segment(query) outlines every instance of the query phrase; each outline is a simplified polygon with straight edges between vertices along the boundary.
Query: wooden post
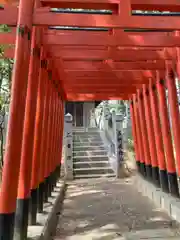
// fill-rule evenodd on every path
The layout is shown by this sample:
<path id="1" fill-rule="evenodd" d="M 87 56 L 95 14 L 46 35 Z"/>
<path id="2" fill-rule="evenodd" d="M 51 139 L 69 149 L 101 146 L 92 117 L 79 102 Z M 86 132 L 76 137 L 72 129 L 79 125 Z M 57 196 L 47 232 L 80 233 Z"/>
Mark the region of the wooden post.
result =
<path id="1" fill-rule="evenodd" d="M 140 165 L 140 171 L 143 176 L 146 177 L 145 159 L 144 151 L 145 153 L 144 146 L 142 136 L 142 131 L 140 123 L 139 111 L 138 106 L 137 95 L 133 94 L 133 100 L 134 110 L 135 120 L 137 128 L 136 127 L 137 133 L 138 145 L 140 146 L 139 149 Z"/>
<path id="2" fill-rule="evenodd" d="M 175 153 L 176 159 L 176 163 L 177 167 L 176 167 L 178 175 L 178 182 L 179 184 L 180 172 L 180 135 L 179 137 L 180 129 L 180 119 L 179 106 L 178 102 L 177 91 L 175 81 L 175 75 L 172 69 L 167 69 L 166 80 L 167 87 L 168 91 L 168 100 L 170 108 L 171 119 L 172 123 L 172 129 L 174 140 Z M 179 185 L 180 187 L 180 184 Z"/>
<path id="3" fill-rule="evenodd" d="M 147 134 L 147 128 L 145 120 L 144 104 L 143 99 L 143 95 L 141 91 L 139 89 L 138 92 L 138 101 L 139 113 L 140 119 L 139 117 L 140 122 L 140 126 L 142 127 L 141 135 L 142 133 L 142 143 L 144 147 L 144 152 L 146 172 L 147 176 L 149 180 L 152 180 L 152 170 L 151 159 L 150 155 L 149 144 Z"/>
<path id="4" fill-rule="evenodd" d="M 8 130 L 4 163 L 0 193 L 0 239 L 12 240 L 13 236 L 14 228 L 14 222 L 16 206 L 16 201 L 18 185 L 19 174 L 21 153 L 22 141 L 22 137 L 24 117 L 26 97 L 28 77 L 29 67 L 30 50 L 31 42 L 31 35 L 33 14 L 34 4 L 34 0 L 27 1 L 25 0 L 20 0 L 18 17 L 17 24 L 16 46 L 15 49 L 15 59 L 13 71 L 11 96 L 10 113 L 8 126 Z"/>
<path id="5" fill-rule="evenodd" d="M 140 155 L 139 151 L 140 145 L 139 146 L 138 141 L 137 126 L 135 118 L 135 114 L 134 110 L 135 111 L 134 107 L 135 107 L 133 103 L 133 100 L 131 100 L 130 103 L 130 113 L 132 125 L 132 132 L 134 145 L 135 153 L 136 164 L 137 166 L 138 172 L 142 172 L 140 170 Z"/>
<path id="6" fill-rule="evenodd" d="M 149 146 L 151 160 L 152 172 L 152 179 L 155 184 L 159 187 L 160 187 L 159 171 L 158 164 L 156 148 L 155 143 L 154 127 L 153 125 L 151 112 L 150 105 L 149 91 L 148 86 L 146 88 L 146 85 L 143 85 L 143 96 L 145 111 L 145 118 L 147 129 L 147 134 Z"/>
<path id="7" fill-rule="evenodd" d="M 37 201 L 37 204 L 36 203 L 34 204 L 39 206 L 37 206 L 39 212 L 43 212 L 43 202 L 44 182 L 44 173 L 42 173 L 44 169 L 44 161 L 45 160 L 41 159 L 41 154 L 43 141 L 42 137 L 43 133 L 43 120 L 45 108 L 44 106 L 46 90 L 45 67 L 46 67 L 44 57 L 44 51 L 42 46 L 41 49 L 41 58 L 40 65 L 39 80 L 38 87 L 37 104 L 36 117 L 35 122 L 34 139 L 33 154 L 33 158 L 32 169 L 33 169 L 31 177 L 31 193 L 38 191 L 38 197 L 36 200 L 34 197 L 34 201 Z M 32 194 L 31 197 L 33 197 Z"/>
<path id="8" fill-rule="evenodd" d="M 33 31 L 31 49 L 30 68 L 29 70 L 28 83 L 25 113 L 24 127 L 23 136 L 22 147 L 21 160 L 19 180 L 17 204 L 15 223 L 15 239 L 23 240 L 27 238 L 28 216 L 29 210 L 30 190 L 32 163 L 33 150 L 34 132 L 35 119 L 36 111 L 37 89 L 38 85 L 39 55 L 39 47 L 36 43 L 37 29 L 34 28 Z"/>
<path id="9" fill-rule="evenodd" d="M 155 144 L 157 153 L 157 157 L 159 164 L 159 169 L 160 181 L 161 187 L 164 192 L 169 192 L 169 188 L 167 171 L 165 155 L 162 136 L 162 131 L 160 121 L 158 103 L 157 93 L 157 89 L 155 83 L 154 85 L 151 78 L 150 80 L 149 86 L 150 102 L 152 117 L 152 119 L 154 128 L 155 140 Z"/>
<path id="10" fill-rule="evenodd" d="M 168 114 L 166 98 L 165 91 L 165 81 L 162 79 L 157 75 L 157 91 L 159 106 L 159 110 L 162 129 L 162 132 L 164 147 L 166 158 L 167 168 L 169 184 L 169 189 L 171 194 L 179 197 L 179 192 L 178 187 L 176 170 L 175 165 L 175 161 L 173 151 L 172 139 L 170 130 L 170 126 Z"/>

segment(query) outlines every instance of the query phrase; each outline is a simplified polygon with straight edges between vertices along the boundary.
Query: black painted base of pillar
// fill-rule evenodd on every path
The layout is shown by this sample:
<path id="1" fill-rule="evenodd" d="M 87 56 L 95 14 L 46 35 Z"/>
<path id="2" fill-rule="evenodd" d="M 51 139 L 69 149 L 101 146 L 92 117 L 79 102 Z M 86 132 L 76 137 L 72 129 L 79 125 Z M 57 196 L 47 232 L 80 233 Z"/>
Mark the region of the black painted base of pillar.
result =
<path id="1" fill-rule="evenodd" d="M 29 203 L 30 208 L 29 213 L 29 224 L 32 225 L 36 225 L 37 212 L 38 200 L 38 189 L 36 188 L 37 189 L 32 189 L 31 192 L 30 205 Z"/>
<path id="2" fill-rule="evenodd" d="M 44 212 L 43 211 L 44 196 L 44 182 L 42 182 L 39 184 L 38 193 L 38 204 L 37 205 L 39 214 L 40 213 Z"/>
<path id="3" fill-rule="evenodd" d="M 56 170 L 57 172 L 57 180 L 60 178 L 61 174 L 61 165 L 62 164 L 58 165 L 56 169 L 58 170 Z"/>
<path id="4" fill-rule="evenodd" d="M 53 177 L 53 173 L 51 173 L 48 178 L 48 197 L 51 197 L 52 189 L 52 185 L 53 179 L 52 181 Z"/>
<path id="5" fill-rule="evenodd" d="M 44 183 L 44 202 L 48 202 L 48 196 L 49 182 L 49 177 L 46 177 Z"/>
<path id="6" fill-rule="evenodd" d="M 14 225 L 15 213 L 9 213 L 7 214 L 0 214 L 0 240 L 13 240 L 14 229 Z"/>
<path id="7" fill-rule="evenodd" d="M 146 172 L 145 163 L 140 163 L 140 171 L 143 177 L 146 177 Z"/>
<path id="8" fill-rule="evenodd" d="M 177 178 L 177 174 L 175 173 L 168 173 L 169 186 L 170 192 L 173 196 L 178 197 L 179 197 L 179 192 Z"/>
<path id="9" fill-rule="evenodd" d="M 160 187 L 160 181 L 159 172 L 159 168 L 157 167 L 152 167 L 152 175 L 153 183 L 158 187 Z"/>
<path id="10" fill-rule="evenodd" d="M 53 172 L 52 185 L 52 191 L 53 191 L 56 185 L 57 179 L 57 177 L 56 168 Z"/>
<path id="11" fill-rule="evenodd" d="M 149 180 L 152 180 L 152 166 L 150 165 L 145 165 L 146 171 L 146 175 Z"/>
<path id="12" fill-rule="evenodd" d="M 51 191 L 52 193 L 55 186 L 55 170 L 54 170 L 51 175 Z"/>
<path id="13" fill-rule="evenodd" d="M 168 179 L 168 175 L 166 170 L 160 170 L 159 174 L 160 176 L 160 180 L 162 191 L 167 192 L 165 193 L 169 193 L 169 186 Z"/>
<path id="14" fill-rule="evenodd" d="M 17 199 L 17 204 L 16 208 L 15 221 L 14 238 L 14 240 L 23 240 L 27 239 L 28 222 L 29 204 L 29 198 L 25 199 Z"/>
<path id="15" fill-rule="evenodd" d="M 140 161 L 136 161 L 136 164 L 138 172 L 141 173 L 140 165 Z"/>

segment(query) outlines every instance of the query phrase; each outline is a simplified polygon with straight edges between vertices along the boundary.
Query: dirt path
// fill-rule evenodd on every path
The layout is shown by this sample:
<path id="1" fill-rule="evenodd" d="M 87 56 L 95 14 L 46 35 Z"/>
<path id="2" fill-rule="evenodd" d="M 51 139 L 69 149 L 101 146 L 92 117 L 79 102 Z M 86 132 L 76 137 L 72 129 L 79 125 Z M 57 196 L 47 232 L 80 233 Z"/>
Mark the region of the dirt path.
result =
<path id="1" fill-rule="evenodd" d="M 99 240 L 122 239 L 153 239 L 151 237 L 158 236 L 158 240 L 163 239 L 180 239 L 180 236 L 176 238 L 177 230 L 176 224 L 162 211 L 156 208 L 149 199 L 140 195 L 135 189 L 133 185 L 132 179 L 116 180 L 112 179 L 88 180 L 81 180 L 73 182 L 69 187 L 64 205 L 64 211 L 59 221 L 55 240 L 89 240 L 94 239 Z M 159 238 L 167 235 L 168 238 Z"/>

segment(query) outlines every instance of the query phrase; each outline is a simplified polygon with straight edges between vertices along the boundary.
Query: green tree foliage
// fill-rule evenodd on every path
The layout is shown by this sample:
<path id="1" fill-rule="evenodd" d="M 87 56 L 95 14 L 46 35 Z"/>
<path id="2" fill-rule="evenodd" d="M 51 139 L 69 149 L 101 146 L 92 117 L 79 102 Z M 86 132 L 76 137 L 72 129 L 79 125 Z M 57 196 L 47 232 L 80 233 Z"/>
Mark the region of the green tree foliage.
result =
<path id="1" fill-rule="evenodd" d="M 5 118 L 8 111 L 10 99 L 11 81 L 12 70 L 13 64 L 13 60 L 5 58 L 4 57 L 4 51 L 7 47 L 11 47 L 8 45 L 0 45 L 0 169 L 2 169 L 3 163 L 4 144 L 5 124 Z M 11 30 L 5 25 L 0 25 L 0 33 L 3 32 L 8 32 Z"/>

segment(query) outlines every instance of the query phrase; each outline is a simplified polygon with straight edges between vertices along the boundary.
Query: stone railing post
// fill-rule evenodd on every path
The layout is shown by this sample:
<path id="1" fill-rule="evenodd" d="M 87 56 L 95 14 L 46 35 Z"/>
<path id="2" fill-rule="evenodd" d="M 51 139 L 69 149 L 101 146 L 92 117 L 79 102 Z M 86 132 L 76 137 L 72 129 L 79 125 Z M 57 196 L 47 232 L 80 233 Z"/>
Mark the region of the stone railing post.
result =
<path id="1" fill-rule="evenodd" d="M 73 178 L 73 159 L 72 155 L 73 141 L 72 124 L 72 115 L 68 113 L 68 114 L 65 115 L 65 127 L 64 125 L 65 133 L 65 139 L 64 137 L 65 145 L 65 155 L 64 159 L 65 171 L 65 178 L 68 180 L 72 180 Z"/>
<path id="2" fill-rule="evenodd" d="M 116 141 L 116 112 L 114 109 L 112 112 L 112 121 L 113 135 L 113 139 L 115 143 Z"/>
<path id="3" fill-rule="evenodd" d="M 108 124 L 109 114 L 110 112 L 109 105 L 108 101 L 104 101 L 103 110 L 104 122 L 104 126 L 103 127 L 105 131 L 108 130 Z"/>
<path id="4" fill-rule="evenodd" d="M 126 113 L 123 123 L 124 138 L 123 140 L 125 149 L 126 147 L 127 149 L 128 141 L 129 136 L 130 138 L 131 132 L 131 124 L 130 113 L 130 109 L 129 102 L 126 102 Z"/>
<path id="5" fill-rule="evenodd" d="M 115 120 L 115 124 L 114 128 L 116 135 L 115 148 L 117 164 L 116 171 L 116 177 L 119 178 L 120 176 L 120 169 L 122 164 L 124 160 L 123 143 L 123 118 L 124 118 L 123 114 L 119 113 L 117 114 L 116 115 Z"/>

